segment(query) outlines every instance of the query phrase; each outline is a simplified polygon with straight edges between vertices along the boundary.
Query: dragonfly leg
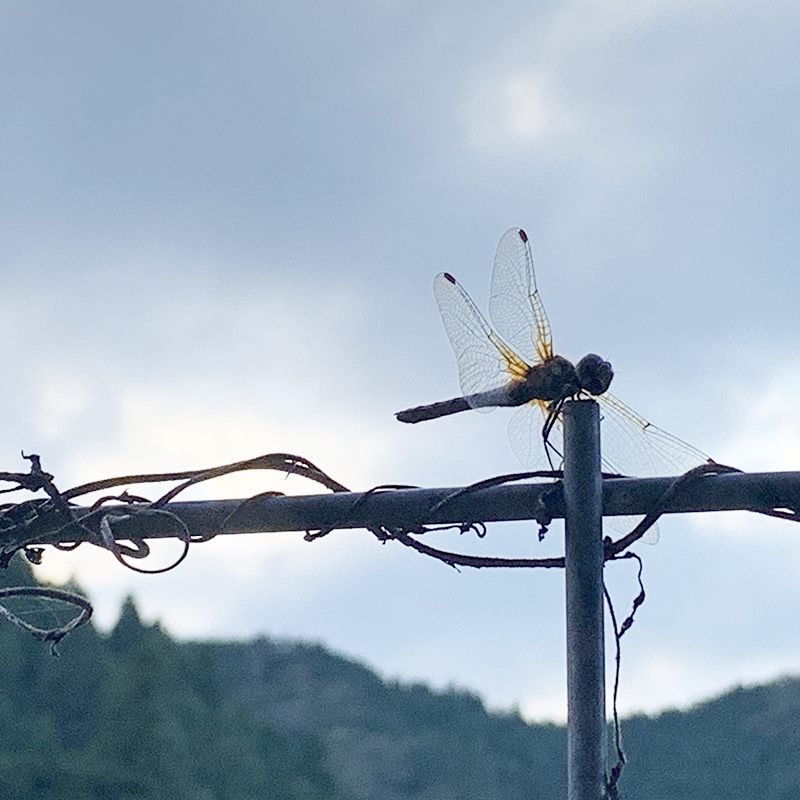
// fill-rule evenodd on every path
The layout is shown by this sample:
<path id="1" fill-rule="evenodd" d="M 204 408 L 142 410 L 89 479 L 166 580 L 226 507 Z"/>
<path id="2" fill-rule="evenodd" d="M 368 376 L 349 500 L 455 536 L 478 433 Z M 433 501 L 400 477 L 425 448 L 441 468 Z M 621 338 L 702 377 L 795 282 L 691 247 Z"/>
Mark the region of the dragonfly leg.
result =
<path id="1" fill-rule="evenodd" d="M 551 469 L 555 471 L 557 468 L 553 462 L 552 454 L 555 453 L 559 461 L 564 457 L 550 441 L 550 435 L 557 421 L 562 409 L 564 399 L 560 399 L 550 404 L 547 416 L 542 431 L 542 435 L 544 447 L 547 459 Z"/>

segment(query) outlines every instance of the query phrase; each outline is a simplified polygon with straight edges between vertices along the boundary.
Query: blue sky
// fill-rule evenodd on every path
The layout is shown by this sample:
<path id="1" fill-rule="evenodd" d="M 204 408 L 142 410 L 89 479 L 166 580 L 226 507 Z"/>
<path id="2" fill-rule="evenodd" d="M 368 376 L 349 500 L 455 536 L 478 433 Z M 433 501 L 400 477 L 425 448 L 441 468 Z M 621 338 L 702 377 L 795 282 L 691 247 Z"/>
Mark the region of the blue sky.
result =
<path id="1" fill-rule="evenodd" d="M 43 3 L 25 0 L 1 8 L 0 287 L 5 389 L 0 395 L 0 452 L 5 470 L 23 470 L 19 450 L 38 452 L 63 487 L 110 474 L 202 467 L 280 450 L 303 455 L 355 490 L 386 482 L 451 487 L 519 468 L 505 436 L 509 413 L 473 414 L 412 427 L 396 423 L 394 411 L 457 394 L 456 367 L 430 291 L 436 272 L 452 271 L 484 309 L 494 248 L 503 230 L 518 224 L 529 232 L 557 351 L 572 359 L 596 351 L 615 364 L 614 393 L 649 419 L 724 462 L 752 470 L 797 469 L 800 462 L 798 319 L 798 6 L 787 2 L 550 2 Z M 345 532 L 308 545 L 296 534 L 223 538 L 195 548 L 178 571 L 155 577 L 135 577 L 102 552 L 47 553 L 43 574 L 61 579 L 73 573 L 91 593 L 101 624 L 111 624 L 124 594 L 133 590 L 143 612 L 180 636 L 225 638 L 263 634 L 320 640 L 395 677 L 469 687 L 500 708 L 517 704 L 530 719 L 564 717 L 563 578 L 559 574 L 456 572 L 390 546 L 378 547 L 366 532 Z M 800 670 L 800 533 L 792 526 L 741 514 L 665 521 L 659 546 L 643 549 L 648 600 L 626 642 L 621 705 L 626 711 L 683 705 L 729 686 Z M 525 526 L 497 526 L 480 546 L 498 552 L 556 553 L 557 534 L 540 547 Z M 205 496 L 242 496 L 269 488 L 308 492 L 299 482 L 248 477 L 207 489 Z M 635 593 L 634 574 L 622 564 L 608 578 L 621 605 Z"/>

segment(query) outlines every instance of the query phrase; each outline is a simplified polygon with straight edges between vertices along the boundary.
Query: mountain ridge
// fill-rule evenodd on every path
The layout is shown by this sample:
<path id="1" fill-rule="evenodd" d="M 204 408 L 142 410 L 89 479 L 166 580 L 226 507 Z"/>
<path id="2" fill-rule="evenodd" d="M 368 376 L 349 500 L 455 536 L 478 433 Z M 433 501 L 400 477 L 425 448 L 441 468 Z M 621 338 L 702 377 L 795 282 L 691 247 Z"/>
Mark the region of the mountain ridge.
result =
<path id="1" fill-rule="evenodd" d="M 465 689 L 434 690 L 422 684 L 385 679 L 358 661 L 329 651 L 324 645 L 258 637 L 244 642 L 177 642 L 158 624 L 143 623 L 131 598 L 127 601 L 114 628 L 105 635 L 89 624 L 73 632 L 60 644 L 61 658 L 52 659 L 47 646 L 10 625 L 0 624 L 0 796 L 5 800 L 96 800 L 100 796 L 124 800 L 253 800 L 563 800 L 566 794 L 566 730 L 556 723 L 527 723 L 517 712 L 488 710 L 479 696 Z M 800 678 L 787 676 L 772 683 L 737 687 L 686 709 L 635 715 L 622 721 L 623 742 L 628 761 L 620 782 L 622 800 L 796 800 L 800 795 Z M 1 577 L 6 586 L 34 582 L 16 558 Z"/>
<path id="2" fill-rule="evenodd" d="M 329 651 L 322 645 L 257 638 L 247 642 L 186 644 L 212 651 L 224 689 L 262 720 L 282 730 L 309 733 L 320 738 L 326 748 L 328 766 L 344 790 L 359 800 L 437 800 L 450 797 L 491 798 L 564 798 L 566 791 L 566 730 L 556 723 L 528 723 L 515 712 L 488 711 L 479 696 L 462 689 L 435 691 L 421 684 L 384 679 L 358 661 Z M 622 797 L 631 800 L 735 800 L 754 797 L 784 800 L 800 796 L 800 750 L 800 678 L 787 676 L 767 684 L 738 686 L 683 710 L 668 709 L 652 715 L 636 714 L 622 721 L 623 744 L 628 762 L 621 781 Z"/>

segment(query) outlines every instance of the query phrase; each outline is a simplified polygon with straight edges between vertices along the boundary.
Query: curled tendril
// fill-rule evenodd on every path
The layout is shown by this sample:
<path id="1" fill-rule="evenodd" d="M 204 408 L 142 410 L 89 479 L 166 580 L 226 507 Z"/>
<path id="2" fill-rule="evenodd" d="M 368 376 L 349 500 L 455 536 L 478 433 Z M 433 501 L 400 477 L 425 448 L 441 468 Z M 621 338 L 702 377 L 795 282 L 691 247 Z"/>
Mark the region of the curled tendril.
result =
<path id="1" fill-rule="evenodd" d="M 30 596 L 58 600 L 79 608 L 79 613 L 64 625 L 54 628 L 45 629 L 30 624 L 9 610 L 4 604 L 0 602 L 0 615 L 15 626 L 40 640 L 50 642 L 51 646 L 51 654 L 58 655 L 57 648 L 58 643 L 69 633 L 89 620 L 93 612 L 91 604 L 86 598 L 69 591 L 47 587 L 32 587 L 21 586 L 0 588 L 0 599 L 23 596 Z"/>

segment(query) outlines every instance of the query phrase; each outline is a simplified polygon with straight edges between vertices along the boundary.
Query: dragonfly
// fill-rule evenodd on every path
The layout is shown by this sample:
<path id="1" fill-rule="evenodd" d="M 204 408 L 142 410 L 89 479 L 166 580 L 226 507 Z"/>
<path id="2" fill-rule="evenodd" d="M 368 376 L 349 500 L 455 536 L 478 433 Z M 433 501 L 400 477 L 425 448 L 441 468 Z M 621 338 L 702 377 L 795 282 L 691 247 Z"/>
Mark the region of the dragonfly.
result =
<path id="1" fill-rule="evenodd" d="M 712 460 L 697 449 L 647 421 L 607 391 L 614 375 L 611 365 L 596 354 L 587 354 L 575 364 L 554 352 L 551 328 L 537 288 L 529 238 L 522 228 L 511 228 L 502 235 L 495 256 L 490 289 L 489 314 L 494 327 L 489 325 L 471 298 L 451 274 L 442 272 L 434 279 L 434 295 L 448 336 L 456 357 L 462 396 L 397 412 L 396 417 L 401 422 L 416 423 L 474 409 L 484 411 L 503 406 L 519 406 L 509 422 L 509 440 L 518 459 L 530 469 L 551 469 L 559 467 L 563 451 L 562 405 L 568 399 L 593 398 L 601 405 L 602 468 L 605 473 L 642 477 L 677 475 Z"/>

